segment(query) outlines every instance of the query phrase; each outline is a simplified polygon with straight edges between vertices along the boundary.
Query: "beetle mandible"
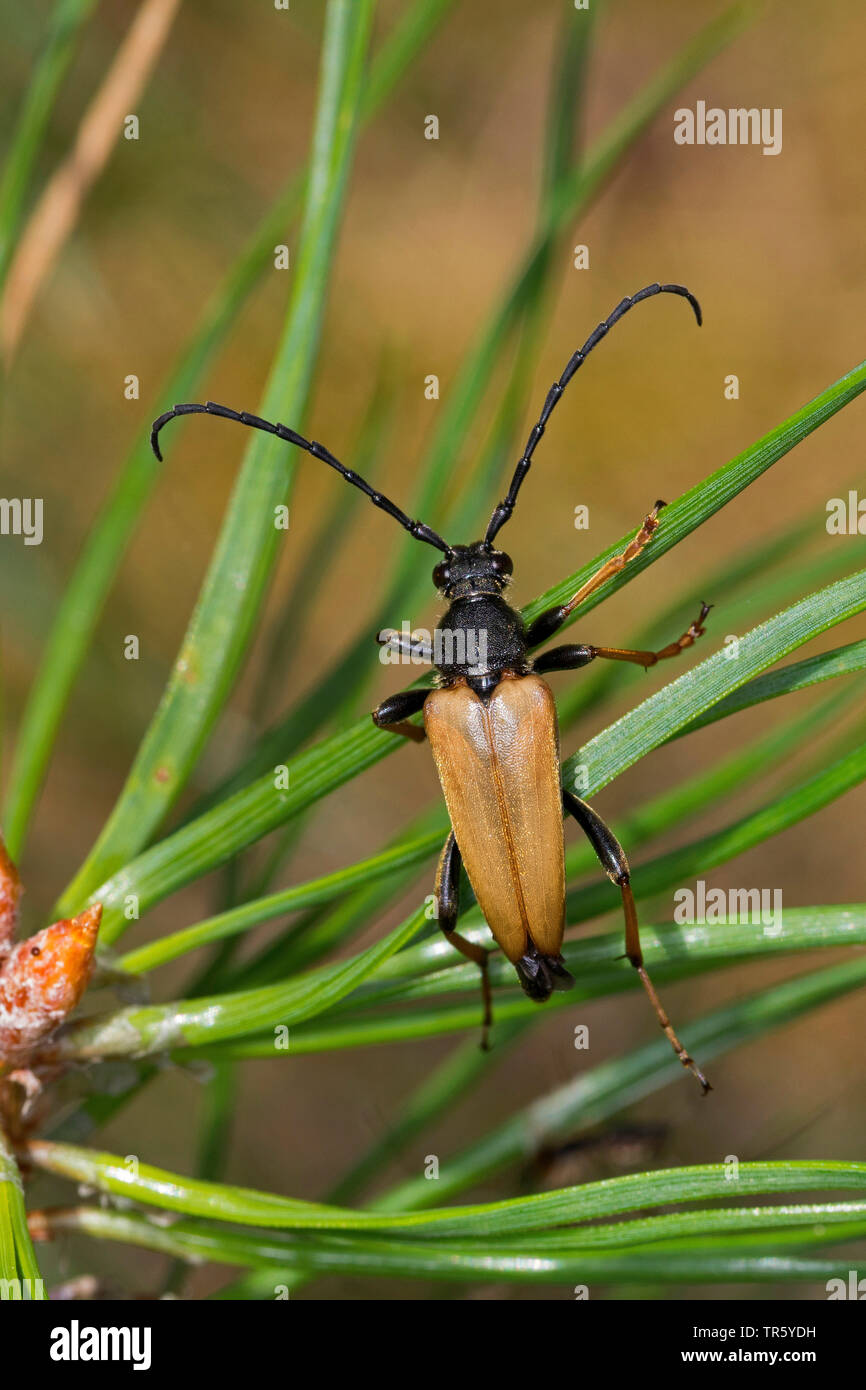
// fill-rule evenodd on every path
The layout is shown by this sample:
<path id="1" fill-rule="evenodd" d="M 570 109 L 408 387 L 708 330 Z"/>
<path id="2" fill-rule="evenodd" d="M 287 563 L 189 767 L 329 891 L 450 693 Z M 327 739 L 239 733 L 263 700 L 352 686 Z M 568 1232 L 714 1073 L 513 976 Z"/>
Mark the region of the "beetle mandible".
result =
<path id="1" fill-rule="evenodd" d="M 557 708 L 543 673 L 577 669 L 600 657 L 650 666 L 679 654 L 702 635 L 709 605 L 702 603 L 699 616 L 682 636 L 657 652 L 576 644 L 557 646 L 532 659 L 530 652 L 551 637 L 590 594 L 639 555 L 658 528 L 659 500 L 625 549 L 602 565 L 567 602 L 544 611 L 528 625 L 503 595 L 514 569 L 510 556 L 493 545 L 499 531 L 512 515 L 520 488 L 551 414 L 572 377 L 613 325 L 638 303 L 665 292 L 686 298 L 700 326 L 703 317 L 697 299 L 683 285 L 654 283 L 623 299 L 573 356 L 548 393 L 503 500 L 495 507 L 483 539 L 467 545 L 450 545 L 424 522 L 414 520 L 316 441 L 309 441 L 289 427 L 210 402 L 179 404 L 153 422 L 151 444 L 159 459 L 158 434 L 171 418 L 204 412 L 278 436 L 331 466 L 416 538 L 443 552 L 432 579 L 448 607 L 438 630 L 452 638 L 445 653 L 393 631 L 378 634 L 404 656 L 422 657 L 437 667 L 437 687 L 407 689 L 384 700 L 372 714 L 377 727 L 417 739 L 429 738 L 452 826 L 440 858 L 435 887 L 439 926 L 450 943 L 481 970 L 484 1013 L 482 1047 L 492 1020 L 487 948 L 458 934 L 460 868 L 464 866 L 492 935 L 515 968 L 524 992 L 537 1003 L 575 984 L 561 957 L 565 912 L 563 811 L 571 815 L 588 837 L 606 874 L 621 891 L 625 925 L 625 955 L 638 973 L 664 1031 L 683 1065 L 695 1074 L 705 1094 L 711 1086 L 676 1035 L 645 968 L 627 857 L 615 836 L 591 806 L 561 786 Z M 423 710 L 423 728 L 407 721 Z"/>

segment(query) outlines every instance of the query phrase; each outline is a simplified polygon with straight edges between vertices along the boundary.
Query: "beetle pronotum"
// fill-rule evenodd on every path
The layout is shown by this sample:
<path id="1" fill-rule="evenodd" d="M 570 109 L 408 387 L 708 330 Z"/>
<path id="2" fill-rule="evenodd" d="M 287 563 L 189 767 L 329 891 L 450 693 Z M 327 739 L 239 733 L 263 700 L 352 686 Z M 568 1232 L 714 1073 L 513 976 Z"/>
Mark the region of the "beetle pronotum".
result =
<path id="1" fill-rule="evenodd" d="M 484 1009 L 484 1046 L 491 1019 L 488 950 L 457 933 L 461 862 L 495 940 L 514 966 L 525 994 L 539 1003 L 574 984 L 561 956 L 565 911 L 563 810 L 571 815 L 587 835 L 605 872 L 621 891 L 625 923 L 625 954 L 638 973 L 663 1029 L 683 1065 L 694 1073 L 706 1094 L 709 1084 L 674 1032 L 644 965 L 628 861 L 614 834 L 588 804 L 561 786 L 558 726 L 554 698 L 541 673 L 577 669 L 600 657 L 648 666 L 677 655 L 702 635 L 709 606 L 703 603 L 698 617 L 681 637 L 657 652 L 574 644 L 558 646 L 532 659 L 528 653 L 552 636 L 576 608 L 606 580 L 640 554 L 656 530 L 662 502 L 656 503 L 627 547 L 600 567 L 567 602 L 543 612 L 528 625 L 503 596 L 513 570 L 512 559 L 493 545 L 499 531 L 512 515 L 520 488 L 553 409 L 573 375 L 613 325 L 636 304 L 663 292 L 685 297 L 701 324 L 698 300 L 684 286 L 655 283 L 622 300 L 573 356 L 549 392 L 503 499 L 494 510 L 483 539 L 468 545 L 450 545 L 422 521 L 415 521 L 322 446 L 286 426 L 216 404 L 179 404 L 153 422 L 151 445 L 160 459 L 158 434 L 171 418 L 196 413 L 212 414 L 277 436 L 330 465 L 415 537 L 443 552 L 432 579 L 448 606 L 439 628 L 458 638 L 444 657 L 426 643 L 395 633 L 379 634 L 408 656 L 423 657 L 437 667 L 437 687 L 402 691 L 384 700 L 372 714 L 378 727 L 418 739 L 429 738 L 452 826 L 441 855 L 435 886 L 439 925 L 451 945 L 481 968 Z M 423 728 L 406 721 L 423 710 Z"/>

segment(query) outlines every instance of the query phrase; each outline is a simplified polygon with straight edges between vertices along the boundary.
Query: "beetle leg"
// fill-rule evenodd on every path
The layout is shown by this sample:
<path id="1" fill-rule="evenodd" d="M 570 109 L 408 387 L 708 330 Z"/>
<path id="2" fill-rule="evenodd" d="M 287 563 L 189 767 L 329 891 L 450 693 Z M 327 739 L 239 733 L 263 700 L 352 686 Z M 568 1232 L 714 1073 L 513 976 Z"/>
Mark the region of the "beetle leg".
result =
<path id="1" fill-rule="evenodd" d="M 553 607 L 540 614 L 530 625 L 527 634 L 527 643 L 529 647 L 537 646 L 555 633 L 572 611 L 609 578 L 620 571 L 640 554 L 650 540 L 658 525 L 658 514 L 665 503 L 658 500 L 633 539 L 620 554 L 613 556 L 596 571 L 565 604 Z"/>
<path id="2" fill-rule="evenodd" d="M 622 649 L 603 647 L 590 647 L 586 649 L 595 656 L 608 659 L 630 662 L 641 665 L 647 669 L 662 660 L 676 656 L 696 642 L 705 632 L 704 622 L 712 606 L 702 602 L 700 615 L 680 638 L 657 651 Z M 568 651 L 568 647 L 553 650 Z M 534 669 L 538 669 L 537 661 Z"/>
<path id="3" fill-rule="evenodd" d="M 599 653 L 599 649 L 586 645 L 570 644 L 553 648 L 534 659 L 531 668 L 537 673 L 577 669 L 591 662 Z"/>
<path id="4" fill-rule="evenodd" d="M 436 879 L 435 889 L 438 911 L 438 921 L 440 928 L 451 945 L 480 968 L 483 1008 L 481 1049 L 485 1051 L 489 1050 L 489 1031 L 492 1024 L 492 1000 L 488 967 L 489 950 L 461 936 L 455 929 L 459 914 L 459 883 L 462 858 L 453 830 L 447 839 L 440 858 Z"/>
<path id="5" fill-rule="evenodd" d="M 433 649 L 431 643 L 425 639 L 393 629 L 382 629 L 376 639 L 379 646 L 387 646 L 401 658 L 414 659 L 418 663 L 433 664 Z"/>
<path id="6" fill-rule="evenodd" d="M 626 855 L 613 833 L 597 813 L 584 801 L 563 789 L 563 802 L 565 810 L 572 815 L 587 835 L 606 874 L 621 889 L 625 923 L 625 955 L 638 973 L 644 988 L 654 1008 L 660 1024 L 681 1063 L 696 1076 L 705 1094 L 712 1088 L 678 1038 L 663 1007 L 645 967 L 640 942 L 637 911 L 630 883 L 630 872 Z"/>
<path id="7" fill-rule="evenodd" d="M 429 689 L 413 689 L 397 693 L 385 699 L 372 713 L 373 722 L 381 729 L 402 735 L 417 742 L 423 741 L 427 737 L 424 728 L 406 722 L 413 715 L 421 710 L 429 692 Z"/>

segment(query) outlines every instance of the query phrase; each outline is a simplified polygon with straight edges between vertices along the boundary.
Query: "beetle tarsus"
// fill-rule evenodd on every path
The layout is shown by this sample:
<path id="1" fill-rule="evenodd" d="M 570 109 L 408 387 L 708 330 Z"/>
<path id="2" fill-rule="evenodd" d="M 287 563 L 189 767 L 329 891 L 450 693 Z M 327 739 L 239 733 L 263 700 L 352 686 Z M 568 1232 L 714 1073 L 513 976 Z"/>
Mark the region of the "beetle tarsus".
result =
<path id="1" fill-rule="evenodd" d="M 650 541 L 658 527 L 658 513 L 667 503 L 658 499 L 632 540 L 621 553 L 613 556 L 594 572 L 567 602 L 544 611 L 530 624 L 526 634 L 527 647 L 532 648 L 544 642 L 560 628 L 571 613 L 608 579 L 618 573 L 639 556 Z M 598 653 L 598 649 L 585 648 L 589 651 Z"/>

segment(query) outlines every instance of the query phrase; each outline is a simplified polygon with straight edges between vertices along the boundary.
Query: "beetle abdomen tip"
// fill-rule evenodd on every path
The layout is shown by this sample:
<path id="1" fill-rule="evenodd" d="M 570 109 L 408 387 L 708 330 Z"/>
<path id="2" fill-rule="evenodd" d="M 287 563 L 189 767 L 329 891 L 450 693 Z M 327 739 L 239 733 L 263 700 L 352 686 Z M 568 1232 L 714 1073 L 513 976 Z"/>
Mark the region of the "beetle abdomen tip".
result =
<path id="1" fill-rule="evenodd" d="M 572 988 L 575 982 L 573 977 L 566 968 L 561 955 L 542 955 L 533 944 L 529 949 L 514 965 L 524 991 L 528 997 L 539 1003 L 545 1002 L 554 991 L 564 991 Z"/>

